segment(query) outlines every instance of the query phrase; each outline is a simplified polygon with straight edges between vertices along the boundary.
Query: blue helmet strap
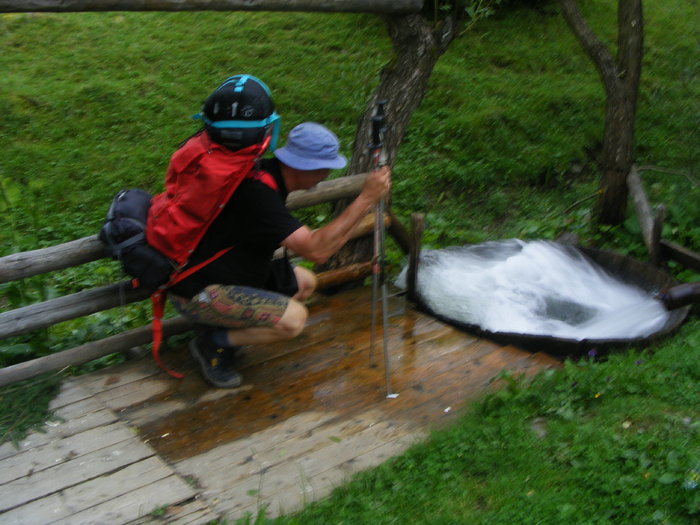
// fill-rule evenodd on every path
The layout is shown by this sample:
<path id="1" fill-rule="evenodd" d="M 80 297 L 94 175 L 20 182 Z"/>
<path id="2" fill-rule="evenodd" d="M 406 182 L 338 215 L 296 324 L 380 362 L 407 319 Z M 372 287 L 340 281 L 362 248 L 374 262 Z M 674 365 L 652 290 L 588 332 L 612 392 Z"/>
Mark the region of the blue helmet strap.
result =
<path id="1" fill-rule="evenodd" d="M 234 92 L 239 92 L 243 91 L 244 86 L 247 81 L 251 80 L 255 82 L 261 86 L 267 94 L 268 96 L 272 97 L 271 91 L 265 83 L 261 80 L 256 77 L 249 75 L 238 75 L 227 78 L 217 89 L 217 90 L 222 88 L 230 84 L 234 84 Z"/>
<path id="2" fill-rule="evenodd" d="M 255 121 L 236 120 L 218 121 L 211 121 L 202 114 L 195 115 L 194 118 L 199 118 L 208 126 L 219 129 L 229 129 L 234 128 L 241 129 L 262 128 L 272 125 L 271 141 L 269 146 L 271 151 L 275 150 L 279 135 L 280 123 L 280 116 L 274 111 L 270 116 L 264 119 Z"/>

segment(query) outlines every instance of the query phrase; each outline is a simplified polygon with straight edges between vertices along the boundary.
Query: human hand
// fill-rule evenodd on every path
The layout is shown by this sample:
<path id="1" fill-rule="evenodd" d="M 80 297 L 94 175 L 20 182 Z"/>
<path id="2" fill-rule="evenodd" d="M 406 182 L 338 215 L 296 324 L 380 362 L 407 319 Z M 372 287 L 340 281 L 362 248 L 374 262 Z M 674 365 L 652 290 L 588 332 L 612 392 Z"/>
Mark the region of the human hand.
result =
<path id="1" fill-rule="evenodd" d="M 362 192 L 363 196 L 373 203 L 377 202 L 389 193 L 391 186 L 391 169 L 387 166 L 383 166 L 369 173 L 363 185 Z"/>

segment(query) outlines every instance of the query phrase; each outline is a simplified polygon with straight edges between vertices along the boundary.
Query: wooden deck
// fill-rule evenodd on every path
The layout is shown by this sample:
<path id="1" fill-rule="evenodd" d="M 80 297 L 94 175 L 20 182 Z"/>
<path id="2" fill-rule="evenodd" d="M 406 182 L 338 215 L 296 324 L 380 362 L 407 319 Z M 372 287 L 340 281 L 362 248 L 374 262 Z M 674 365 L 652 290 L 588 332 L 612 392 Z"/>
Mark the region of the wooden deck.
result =
<path id="1" fill-rule="evenodd" d="M 148 357 L 67 381 L 53 405 L 57 419 L 46 427 L 46 432 L 30 435 L 18 449 L 7 443 L 0 448 L 0 524 L 168 523 L 199 524 L 218 518 L 235 519 L 264 507 L 270 516 L 294 511 L 307 502 L 322 497 L 357 471 L 375 466 L 422 439 L 431 428 L 454 419 L 466 401 L 490 388 L 494 376 L 504 369 L 530 373 L 560 364 L 556 359 L 473 337 L 408 308 L 388 320 L 392 390 L 399 397 L 387 398 L 380 336 L 372 365 L 369 358 L 370 293 L 367 287 L 315 299 L 306 331 L 292 342 L 248 349 L 241 363 L 245 383 L 236 390 L 211 389 L 201 380 L 183 346 L 166 351 L 163 357 L 171 366 L 188 374 L 184 380 L 174 380 L 158 369 Z M 401 308 L 398 299 L 392 301 L 392 309 Z"/>

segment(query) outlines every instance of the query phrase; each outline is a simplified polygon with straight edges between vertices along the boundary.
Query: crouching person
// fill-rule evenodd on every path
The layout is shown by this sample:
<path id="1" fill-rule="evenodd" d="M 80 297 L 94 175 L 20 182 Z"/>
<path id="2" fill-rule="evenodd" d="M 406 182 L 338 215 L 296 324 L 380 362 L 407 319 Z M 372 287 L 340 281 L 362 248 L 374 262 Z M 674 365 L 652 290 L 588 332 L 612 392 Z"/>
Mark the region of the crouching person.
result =
<path id="1" fill-rule="evenodd" d="M 339 140 L 329 129 L 317 123 L 307 122 L 292 128 L 284 147 L 274 151 L 274 158 L 258 159 L 208 225 L 188 260 L 188 267 L 211 261 L 169 289 L 170 300 L 179 311 L 197 324 L 196 335 L 189 347 L 206 382 L 216 387 L 231 388 L 240 386 L 242 379 L 235 367 L 236 353 L 241 346 L 264 344 L 293 338 L 303 330 L 309 313 L 303 303 L 315 290 L 316 278 L 312 272 L 302 267 L 294 267 L 285 259 L 272 260 L 275 251 L 280 245 L 312 262 L 323 263 L 348 241 L 352 232 L 362 219 L 390 189 L 390 169 L 384 167 L 369 174 L 360 194 L 341 214 L 326 226 L 312 230 L 293 217 L 284 204 L 290 191 L 310 189 L 328 176 L 331 170 L 346 167 L 346 158 L 339 153 Z M 270 126 L 257 128 L 240 122 L 245 119 L 264 124 L 275 111 L 268 90 L 262 90 L 250 77 L 238 91 L 225 84 L 215 91 L 205 102 L 201 117 L 205 124 L 204 130 L 187 141 L 197 141 L 194 153 L 182 169 L 199 171 L 226 170 L 225 157 L 259 145 L 264 150 L 274 131 Z M 211 151 L 218 151 L 216 162 L 212 161 Z M 172 159 L 168 176 L 174 168 Z"/>

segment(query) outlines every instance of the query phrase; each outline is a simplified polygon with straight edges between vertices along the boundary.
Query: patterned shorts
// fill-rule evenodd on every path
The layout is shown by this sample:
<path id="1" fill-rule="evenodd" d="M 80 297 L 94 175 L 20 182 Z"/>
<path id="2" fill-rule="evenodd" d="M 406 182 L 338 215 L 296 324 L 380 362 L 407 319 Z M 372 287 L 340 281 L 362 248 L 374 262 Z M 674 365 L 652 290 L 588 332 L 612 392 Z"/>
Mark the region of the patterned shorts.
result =
<path id="1" fill-rule="evenodd" d="M 284 313 L 289 303 L 289 297 L 276 292 L 243 286 L 214 284 L 208 286 L 189 300 L 170 293 L 169 298 L 174 307 L 183 315 L 196 323 L 231 328 L 244 328 L 264 326 L 273 327 L 280 319 Z"/>

